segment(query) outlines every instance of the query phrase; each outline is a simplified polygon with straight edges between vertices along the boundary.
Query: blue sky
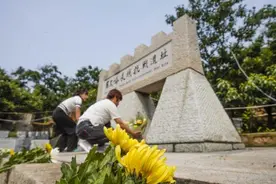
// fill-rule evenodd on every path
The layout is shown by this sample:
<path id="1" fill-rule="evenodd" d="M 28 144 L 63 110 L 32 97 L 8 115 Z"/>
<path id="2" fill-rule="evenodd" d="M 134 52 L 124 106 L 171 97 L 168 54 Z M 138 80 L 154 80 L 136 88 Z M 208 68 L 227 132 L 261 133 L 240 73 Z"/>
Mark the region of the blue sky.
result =
<path id="1" fill-rule="evenodd" d="M 120 58 L 126 54 L 133 54 L 135 47 L 142 43 L 147 45 L 150 44 L 151 36 L 162 30 L 168 33 L 171 31 L 171 27 L 165 23 L 165 14 L 173 14 L 175 6 L 182 4 L 187 5 L 187 0 L 105 0 L 98 1 L 94 0 L 58 0 L 0 0 L 0 66 L 10 72 L 21 66 L 30 69 L 35 69 L 42 65 L 51 63 L 58 66 L 59 70 L 64 74 L 72 77 L 78 68 L 89 65 L 96 66 L 106 69 L 114 62 L 120 63 Z M 260 7 L 265 4 L 276 4 L 276 0 L 246 0 L 245 2 L 250 6 Z"/>

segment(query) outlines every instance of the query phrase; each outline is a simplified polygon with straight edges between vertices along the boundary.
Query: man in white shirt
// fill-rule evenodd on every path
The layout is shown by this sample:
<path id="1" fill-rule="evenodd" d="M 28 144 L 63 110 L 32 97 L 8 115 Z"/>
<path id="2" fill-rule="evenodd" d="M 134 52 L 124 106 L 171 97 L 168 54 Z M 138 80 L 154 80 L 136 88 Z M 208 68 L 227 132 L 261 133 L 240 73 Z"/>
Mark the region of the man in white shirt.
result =
<path id="1" fill-rule="evenodd" d="M 120 91 L 116 89 L 112 89 L 108 94 L 106 99 L 97 102 L 89 107 L 83 114 L 79 119 L 76 130 L 76 134 L 80 139 L 80 143 L 79 141 L 80 146 L 88 152 L 90 148 L 87 148 L 87 143 L 86 146 L 83 140 L 85 140 L 91 145 L 97 144 L 100 146 L 104 145 L 108 140 L 105 135 L 103 130 L 104 126 L 109 125 L 111 120 L 114 120 L 118 124 L 119 124 L 121 128 L 127 130 L 125 131 L 129 133 L 135 138 L 141 137 L 141 132 L 135 132 L 130 129 L 128 125 L 123 122 L 119 115 L 117 107 L 122 99 L 122 95 Z"/>

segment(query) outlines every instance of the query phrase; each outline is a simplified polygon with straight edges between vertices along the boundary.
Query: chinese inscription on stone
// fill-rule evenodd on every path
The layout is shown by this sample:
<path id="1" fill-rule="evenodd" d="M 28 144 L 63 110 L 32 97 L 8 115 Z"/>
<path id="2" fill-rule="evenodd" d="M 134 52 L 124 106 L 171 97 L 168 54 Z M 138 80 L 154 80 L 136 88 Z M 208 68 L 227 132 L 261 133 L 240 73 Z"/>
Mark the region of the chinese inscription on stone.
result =
<path id="1" fill-rule="evenodd" d="M 105 80 L 105 84 L 103 86 L 103 92 L 105 96 L 107 94 L 109 90 L 114 89 L 114 88 L 121 89 L 139 81 L 140 81 L 152 75 L 162 71 L 166 69 L 171 66 L 172 58 L 171 48 L 171 44 L 170 42 L 165 45 L 144 57 L 126 68 L 115 75 Z"/>

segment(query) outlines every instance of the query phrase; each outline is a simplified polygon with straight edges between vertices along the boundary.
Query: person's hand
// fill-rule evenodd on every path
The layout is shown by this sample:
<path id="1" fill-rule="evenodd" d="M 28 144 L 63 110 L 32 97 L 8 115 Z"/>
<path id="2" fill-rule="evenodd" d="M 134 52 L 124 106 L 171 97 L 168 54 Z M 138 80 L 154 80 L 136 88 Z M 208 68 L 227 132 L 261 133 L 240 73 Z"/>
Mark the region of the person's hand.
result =
<path id="1" fill-rule="evenodd" d="M 142 135 L 140 131 L 136 131 L 138 132 L 133 132 L 132 136 L 135 138 L 141 138 Z"/>

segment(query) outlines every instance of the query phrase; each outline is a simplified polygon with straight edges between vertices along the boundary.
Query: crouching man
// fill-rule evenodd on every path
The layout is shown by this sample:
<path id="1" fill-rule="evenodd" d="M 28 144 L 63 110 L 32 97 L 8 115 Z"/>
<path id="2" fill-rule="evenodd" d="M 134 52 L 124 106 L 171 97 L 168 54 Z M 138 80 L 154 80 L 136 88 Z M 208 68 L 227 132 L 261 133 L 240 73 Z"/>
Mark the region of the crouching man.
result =
<path id="1" fill-rule="evenodd" d="M 141 132 L 135 132 L 130 129 L 128 125 L 123 122 L 119 115 L 117 107 L 122 99 L 122 95 L 120 91 L 116 89 L 110 90 L 106 98 L 106 99 L 97 102 L 89 107 L 83 114 L 79 119 L 76 129 L 76 133 L 79 138 L 79 144 L 87 153 L 91 149 L 94 144 L 98 144 L 99 147 L 103 146 L 107 142 L 109 141 L 105 135 L 103 128 L 109 124 L 112 119 L 118 124 L 119 124 L 122 129 L 124 129 L 135 138 L 139 138 L 141 136 Z"/>

